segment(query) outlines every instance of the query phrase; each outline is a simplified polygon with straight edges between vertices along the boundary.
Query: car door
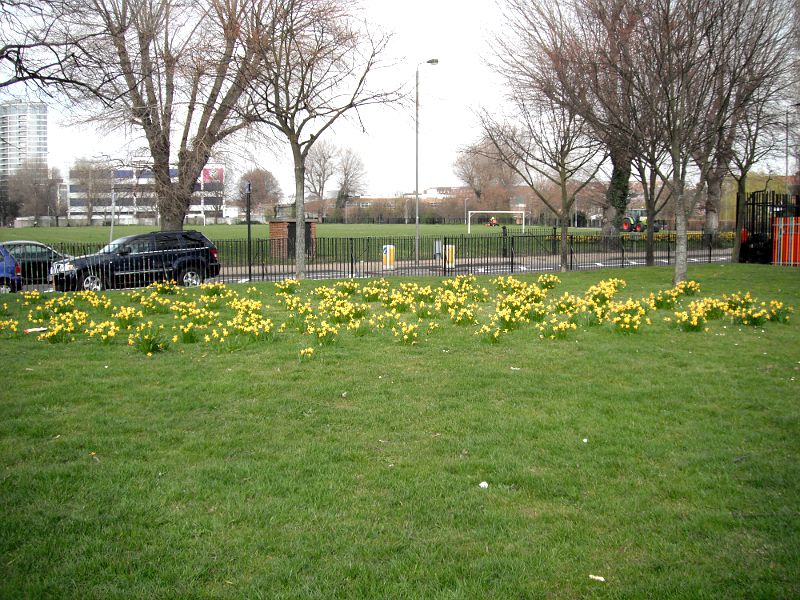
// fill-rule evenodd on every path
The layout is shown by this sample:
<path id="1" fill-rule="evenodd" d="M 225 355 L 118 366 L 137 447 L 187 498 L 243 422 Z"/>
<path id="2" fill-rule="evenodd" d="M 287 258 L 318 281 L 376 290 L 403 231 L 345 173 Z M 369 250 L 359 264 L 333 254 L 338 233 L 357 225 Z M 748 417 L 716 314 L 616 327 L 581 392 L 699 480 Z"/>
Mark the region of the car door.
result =
<path id="1" fill-rule="evenodd" d="M 40 272 L 48 266 L 41 264 L 47 260 L 45 254 L 41 252 L 38 245 L 30 242 L 9 243 L 6 247 L 20 266 L 21 275 L 23 283 L 27 285 L 39 283 L 46 280 L 46 273 L 43 279 Z"/>
<path id="2" fill-rule="evenodd" d="M 158 256 L 160 270 L 158 274 L 158 279 L 164 281 L 174 280 L 175 276 L 174 268 L 180 252 L 181 240 L 180 234 L 172 233 L 157 233 L 155 236 L 156 252 Z"/>
<path id="3" fill-rule="evenodd" d="M 117 256 L 114 261 L 114 275 L 115 287 L 136 287 L 149 284 L 152 280 L 154 248 L 152 236 L 148 234 L 130 238 L 117 249 Z"/>

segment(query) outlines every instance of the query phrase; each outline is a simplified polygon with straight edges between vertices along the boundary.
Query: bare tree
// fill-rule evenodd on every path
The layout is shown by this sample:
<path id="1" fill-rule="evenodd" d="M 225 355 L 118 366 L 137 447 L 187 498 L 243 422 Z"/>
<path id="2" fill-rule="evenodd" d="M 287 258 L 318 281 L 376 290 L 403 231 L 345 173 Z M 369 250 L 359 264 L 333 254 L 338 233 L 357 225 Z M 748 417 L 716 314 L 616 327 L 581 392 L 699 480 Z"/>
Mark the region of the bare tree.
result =
<path id="1" fill-rule="evenodd" d="M 51 174 L 46 164 L 36 161 L 24 163 L 9 177 L 8 184 L 10 202 L 19 206 L 22 214 L 33 217 L 36 221 L 45 216 L 57 216 L 57 187 L 61 180 L 60 174 L 55 169 Z"/>
<path id="2" fill-rule="evenodd" d="M 732 258 L 732 262 L 739 262 L 743 233 L 748 175 L 755 164 L 773 154 L 780 147 L 781 138 L 785 133 L 781 119 L 784 108 L 780 103 L 774 101 L 775 96 L 768 88 L 758 92 L 737 124 L 738 132 L 735 143 L 732 148 L 731 173 L 736 182 L 735 238 Z"/>
<path id="3" fill-rule="evenodd" d="M 604 159 L 602 144 L 589 135 L 589 127 L 583 120 L 564 106 L 542 96 L 537 103 L 532 105 L 523 97 L 516 95 L 514 99 L 516 112 L 514 124 L 499 123 L 487 113 L 482 114 L 482 126 L 484 135 L 492 144 L 496 159 L 501 161 L 515 171 L 541 202 L 545 205 L 558 217 L 561 230 L 561 270 L 566 271 L 568 267 L 568 237 L 569 217 L 576 197 L 594 177 Z M 557 189 L 557 201 L 547 192 L 548 185 Z"/>
<path id="4" fill-rule="evenodd" d="M 388 42 L 388 37 L 373 37 L 364 26 L 357 23 L 349 0 L 275 0 L 276 13 L 280 14 L 263 33 L 262 37 L 267 43 L 261 47 L 262 64 L 257 77 L 259 88 L 253 96 L 261 121 L 286 140 L 290 146 L 294 167 L 295 182 L 296 244 L 295 268 L 298 279 L 304 276 L 306 251 L 304 217 L 306 162 L 310 150 L 324 132 L 343 116 L 370 104 L 384 104 L 400 99 L 397 91 L 371 90 L 367 84 L 368 78 L 376 69 Z"/>
<path id="5" fill-rule="evenodd" d="M 277 206 L 284 197 L 279 183 L 271 172 L 262 168 L 256 168 L 246 172 L 240 177 L 240 186 L 239 205 L 244 208 L 246 201 L 245 192 L 247 183 L 251 183 L 251 212 L 258 212 L 268 219 L 275 215 Z"/>
<path id="6" fill-rule="evenodd" d="M 320 140 L 310 148 L 306 160 L 306 182 L 310 193 L 323 201 L 327 184 L 335 174 L 339 158 L 340 151 L 336 146 L 325 140 Z"/>
<path id="7" fill-rule="evenodd" d="M 267 10 L 271 3 L 260 0 L 64 0 L 83 27 L 86 38 L 82 60 L 69 70 L 70 77 L 80 81 L 96 80 L 101 82 L 97 90 L 79 94 L 78 102 L 103 100 L 103 107 L 94 114 L 94 118 L 112 128 L 131 125 L 145 138 L 152 162 L 162 229 L 180 229 L 189 207 L 194 186 L 215 145 L 249 125 L 252 119 L 241 107 L 245 93 L 263 58 L 258 50 L 265 37 L 265 24 L 273 17 Z"/>
<path id="8" fill-rule="evenodd" d="M 554 78 L 544 68 L 532 69 L 539 88 L 564 102 L 589 121 L 600 139 L 602 130 L 614 132 L 614 140 L 605 139 L 614 157 L 614 147 L 620 142 L 631 151 L 631 158 L 664 155 L 666 159 L 646 166 L 659 175 L 675 205 L 677 238 L 675 282 L 686 279 L 687 212 L 693 209 L 706 189 L 713 190 L 707 208 L 713 221 L 720 181 L 729 164 L 736 123 L 757 90 L 785 68 L 787 26 L 782 16 L 788 11 L 787 0 L 619 0 L 610 3 L 602 0 L 573 0 L 536 11 L 537 26 L 527 38 L 536 52 L 552 70 Z M 528 4 L 522 0 L 508 0 L 515 8 Z M 686 186 L 689 178 L 699 179 L 701 185 Z"/>
<path id="9" fill-rule="evenodd" d="M 95 208 L 99 205 L 107 205 L 113 188 L 114 180 L 113 169 L 105 162 L 80 158 L 75 163 L 70 170 L 70 179 L 77 188 L 81 195 L 81 200 L 85 205 L 87 223 L 91 224 Z"/>
<path id="10" fill-rule="evenodd" d="M 707 113 L 705 117 L 707 133 L 704 143 L 695 151 L 694 158 L 704 178 L 707 193 L 705 201 L 705 232 L 716 233 L 719 226 L 719 214 L 723 179 L 728 174 L 733 155 L 736 136 L 744 132 L 738 126 L 751 105 L 775 97 L 786 80 L 791 64 L 785 59 L 790 50 L 791 30 L 784 21 L 791 4 L 783 0 L 749 0 L 722 3 L 715 25 L 719 30 L 718 54 L 715 61 L 715 78 Z"/>
<path id="11" fill-rule="evenodd" d="M 607 199 L 603 227 L 607 234 L 619 229 L 629 200 L 629 182 L 635 149 L 631 125 L 635 113 L 629 87 L 620 68 L 631 42 L 632 24 L 638 17 L 637 2 L 624 0 L 567 0 L 555 3 L 548 0 L 504 0 L 505 25 L 502 35 L 495 39 L 495 68 L 519 89 L 531 88 L 557 102 L 565 104 L 591 127 L 593 134 L 607 146 L 612 169 L 606 195 Z"/>
<path id="12" fill-rule="evenodd" d="M 362 158 L 352 150 L 348 148 L 342 154 L 338 166 L 338 180 L 339 190 L 337 196 L 336 208 L 340 209 L 344 208 L 349 199 L 353 197 L 364 193 L 366 186 L 366 172 Z"/>
<path id="13" fill-rule="evenodd" d="M 85 52 L 84 45 L 94 36 L 92 32 L 76 26 L 68 4 L 59 0 L 0 0 L 0 84 L 0 89 L 19 84 L 38 87 L 48 93 L 51 88 L 69 89 L 78 87 L 86 90 L 97 91 L 102 83 L 101 73 L 87 81 L 73 76 L 74 68 L 82 62 Z"/>

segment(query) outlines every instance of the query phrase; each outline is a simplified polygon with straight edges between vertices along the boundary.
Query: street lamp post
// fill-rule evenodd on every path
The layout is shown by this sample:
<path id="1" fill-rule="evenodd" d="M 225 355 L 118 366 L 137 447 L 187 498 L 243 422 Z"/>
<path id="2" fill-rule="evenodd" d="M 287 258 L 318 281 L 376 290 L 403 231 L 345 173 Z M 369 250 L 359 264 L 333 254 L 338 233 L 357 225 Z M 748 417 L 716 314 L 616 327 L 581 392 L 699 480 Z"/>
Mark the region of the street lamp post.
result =
<path id="1" fill-rule="evenodd" d="M 418 64 L 416 70 L 415 91 L 416 97 L 415 108 L 416 106 L 415 119 L 416 134 L 415 137 L 415 263 L 419 262 L 419 246 L 420 234 L 419 211 L 419 116 L 419 67 L 424 64 L 438 65 L 439 60 L 434 58 Z"/>

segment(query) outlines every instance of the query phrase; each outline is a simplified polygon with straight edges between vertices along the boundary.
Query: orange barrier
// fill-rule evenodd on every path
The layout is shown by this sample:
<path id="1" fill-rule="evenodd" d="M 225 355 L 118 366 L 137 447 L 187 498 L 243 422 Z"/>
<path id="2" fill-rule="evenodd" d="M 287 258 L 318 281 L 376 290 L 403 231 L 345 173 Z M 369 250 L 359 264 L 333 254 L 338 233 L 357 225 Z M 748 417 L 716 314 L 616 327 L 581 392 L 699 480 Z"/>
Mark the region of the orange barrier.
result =
<path id="1" fill-rule="evenodd" d="M 773 264 L 785 266 L 800 266 L 800 217 L 778 217 L 773 220 Z"/>

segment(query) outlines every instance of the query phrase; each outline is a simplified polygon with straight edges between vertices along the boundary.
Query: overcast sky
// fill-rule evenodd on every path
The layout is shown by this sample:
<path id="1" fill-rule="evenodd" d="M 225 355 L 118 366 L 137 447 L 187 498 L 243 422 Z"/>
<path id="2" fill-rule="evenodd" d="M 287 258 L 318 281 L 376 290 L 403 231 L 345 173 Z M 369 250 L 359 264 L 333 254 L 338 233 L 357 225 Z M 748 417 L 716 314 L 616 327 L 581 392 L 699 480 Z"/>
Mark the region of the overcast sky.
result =
<path id="1" fill-rule="evenodd" d="M 405 85 L 412 97 L 407 106 L 398 108 L 376 107 L 366 108 L 361 114 L 365 133 L 353 119 L 339 124 L 326 138 L 338 146 L 352 148 L 364 161 L 367 173 L 367 190 L 369 195 L 391 195 L 414 190 L 414 156 L 415 140 L 413 91 L 416 65 L 431 58 L 440 59 L 436 66 L 426 64 L 420 67 L 420 190 L 438 186 L 461 185 L 453 173 L 452 166 L 459 148 L 475 140 L 478 134 L 474 112 L 481 106 L 497 107 L 503 94 L 499 80 L 486 65 L 491 37 L 497 29 L 500 17 L 494 0 L 405 0 L 401 2 L 386 2 L 382 0 L 363 0 L 367 19 L 377 27 L 393 34 L 386 59 L 395 65 L 380 75 L 396 85 Z M 122 158 L 129 153 L 120 138 L 99 135 L 87 127 L 65 127 L 56 110 L 51 110 L 49 138 L 50 162 L 65 173 L 76 158 L 106 155 Z M 272 150 L 254 150 L 253 162 L 235 158 L 227 160 L 237 163 L 235 175 L 229 168 L 228 184 L 249 166 L 261 166 L 273 172 L 287 195 L 293 193 L 293 172 L 287 146 L 277 146 Z"/>

